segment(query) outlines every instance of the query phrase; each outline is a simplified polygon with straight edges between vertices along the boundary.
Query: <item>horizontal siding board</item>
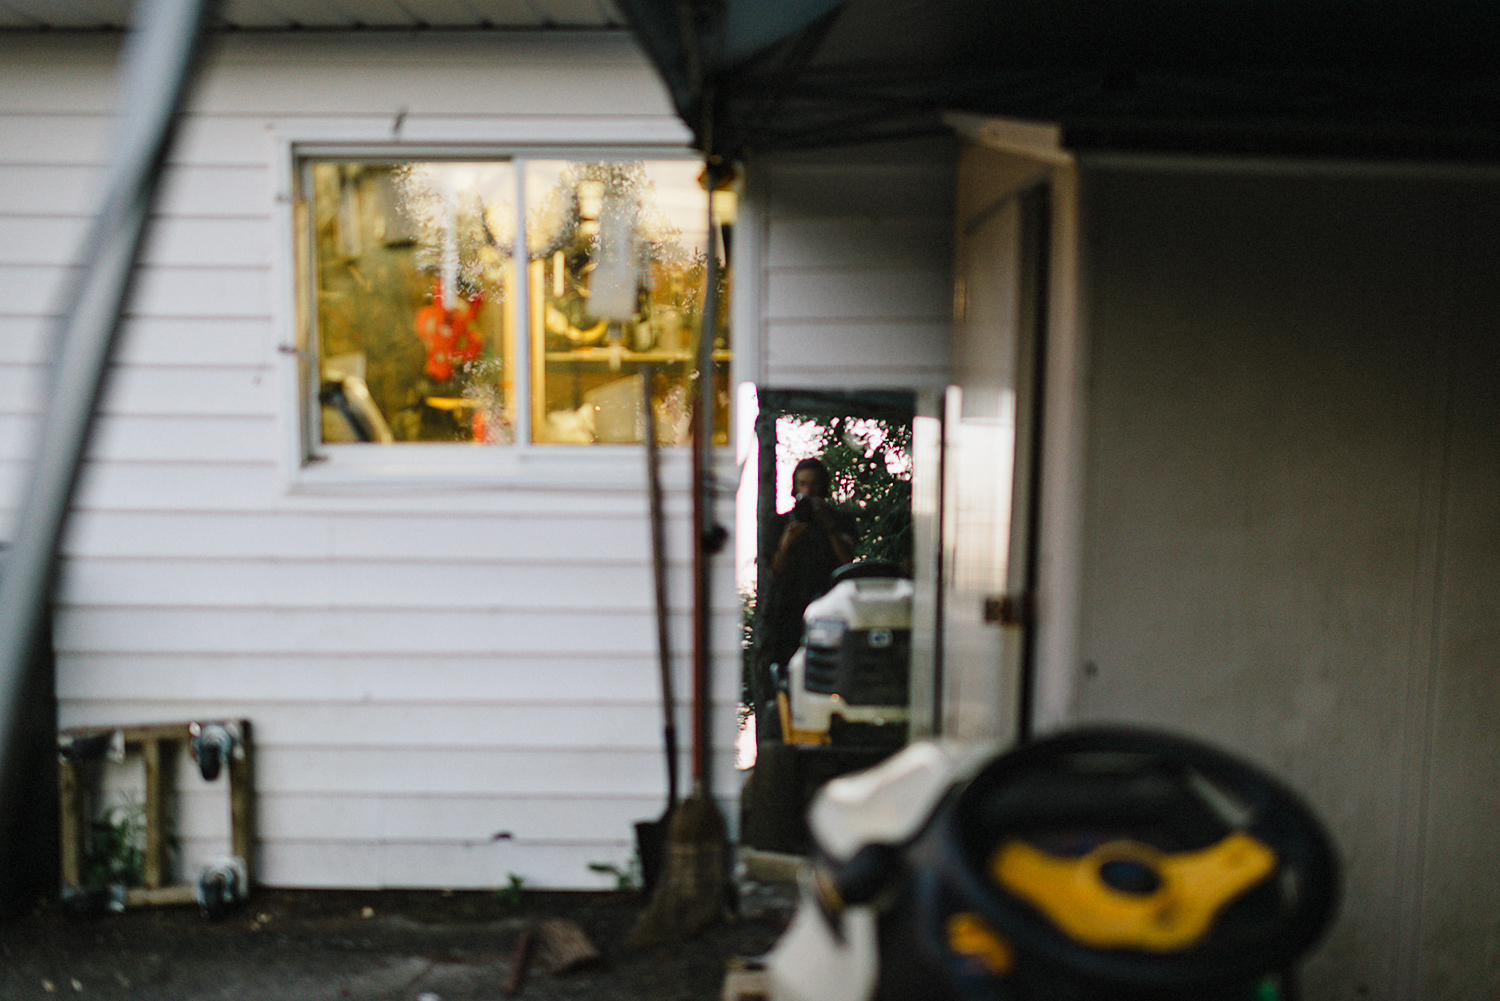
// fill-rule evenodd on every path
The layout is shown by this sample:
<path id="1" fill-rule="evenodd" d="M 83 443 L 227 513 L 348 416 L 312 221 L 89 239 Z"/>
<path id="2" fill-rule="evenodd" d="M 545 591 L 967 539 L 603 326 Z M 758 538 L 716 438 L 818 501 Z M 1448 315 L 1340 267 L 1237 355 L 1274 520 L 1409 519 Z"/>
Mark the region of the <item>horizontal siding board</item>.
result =
<path id="1" fill-rule="evenodd" d="M 941 262 L 950 257 L 953 238 L 951 221 L 945 217 L 851 217 L 783 220 L 770 228 L 763 266 L 772 269 L 825 267 L 832 261 L 878 269 L 909 267 L 915 262 Z"/>
<path id="2" fill-rule="evenodd" d="M 307 741 L 283 744 L 269 742 L 261 733 L 275 722 L 238 713 L 173 716 L 169 722 L 235 717 L 251 719 L 255 737 L 254 782 L 264 795 L 355 795 L 554 796 L 613 799 L 622 796 L 651 796 L 664 787 L 665 765 L 662 744 L 636 743 L 615 747 L 594 742 L 576 746 L 436 745 L 402 744 L 398 738 L 340 746 Z M 739 781 L 731 752 L 734 733 L 716 731 L 713 751 L 716 789 L 736 788 Z M 127 725 L 131 722 L 69 715 L 64 726 Z"/>
<path id="3" fill-rule="evenodd" d="M 52 27 L 76 29 L 103 29 L 120 30 L 130 23 L 132 10 L 129 0 L 73 0 L 67 4 L 39 3 L 34 0 L 11 0 L 6 6 L 20 11 Z"/>
<path id="4" fill-rule="evenodd" d="M 867 368 L 887 367 L 895 369 L 946 368 L 952 325 L 945 321 L 920 320 L 861 323 L 815 321 L 769 324 L 766 330 L 768 363 L 774 366 L 801 365 L 836 368 L 842 364 Z"/>
<path id="5" fill-rule="evenodd" d="M 951 383 L 951 373 L 940 366 L 906 369 L 893 369 L 885 367 L 864 367 L 832 365 L 821 367 L 799 364 L 781 366 L 767 365 L 765 380 L 768 385 L 785 388 L 800 388 L 817 387 L 849 390 L 941 388 Z"/>
<path id="6" fill-rule="evenodd" d="M 272 146 L 261 125 L 257 138 L 264 151 L 259 162 L 249 164 L 213 163 L 183 167 L 175 164 L 167 173 L 154 210 L 160 215 L 168 217 L 257 218 L 268 216 L 274 203 L 272 184 L 273 171 L 266 159 Z"/>
<path id="7" fill-rule="evenodd" d="M 452 560 L 461 563 L 488 561 L 532 562 L 622 560 L 645 563 L 648 558 L 647 532 L 633 516 L 574 518 L 553 515 L 484 517 L 476 514 L 418 519 L 369 515 L 339 517 L 314 513 L 203 513 L 187 520 L 179 513 L 100 511 L 83 520 L 69 539 L 68 554 L 74 557 L 193 557 L 373 559 Z"/>
<path id="8" fill-rule="evenodd" d="M 29 108 L 0 110 L 0 136 L 4 137 L 6 169 L 13 165 L 25 165 L 55 167 L 65 165 L 95 165 L 100 161 L 113 119 L 104 108 L 88 112 L 65 114 L 45 113 Z M 9 94 L 6 90 L 0 88 L 0 94 Z M 0 66 L 4 66 L 4 59 L 0 56 Z"/>
<path id="9" fill-rule="evenodd" d="M 589 60 L 590 50 L 556 50 L 555 75 L 544 80 L 529 61 L 504 60 L 505 50 L 493 51 L 480 70 L 458 50 L 449 55 L 443 47 L 419 44 L 387 62 L 379 74 L 352 72 L 341 60 L 311 61 L 297 66 L 295 72 L 268 75 L 263 66 L 242 62 L 231 55 L 211 66 L 200 87 L 196 108 L 199 114 L 281 116 L 406 110 L 410 113 L 528 114 L 566 117 L 584 111 L 591 115 L 638 114 L 644 111 L 672 113 L 661 83 L 649 73 L 622 73 L 619 62 Z"/>
<path id="10" fill-rule="evenodd" d="M 269 372 L 272 353 L 267 326 L 263 321 L 183 319 L 126 322 L 117 355 L 119 383 L 140 382 L 143 394 L 161 392 L 160 380 L 180 379 L 189 384 L 222 377 L 223 370 L 250 369 L 264 381 Z M 19 318 L 0 318 L 0 414 L 33 412 L 21 403 L 44 374 L 45 349 L 55 329 L 55 320 L 47 317 Z M 210 386 L 208 397 L 214 397 L 216 386 Z M 173 393 L 174 400 L 185 394 Z M 156 412 L 166 405 L 158 403 Z"/>
<path id="11" fill-rule="evenodd" d="M 489 844 L 500 833 L 519 843 L 545 843 L 579 839 L 578 816 L 585 809 L 595 821 L 593 831 L 617 837 L 632 830 L 634 822 L 660 815 L 664 804 L 658 795 L 580 798 L 568 796 L 288 795 L 272 794 L 257 799 L 257 819 L 268 828 L 293 832 L 297 838 L 310 841 L 347 840 L 369 834 L 385 840 L 419 841 L 431 844 Z M 177 786 L 180 805 L 175 834 L 210 846 L 216 841 L 225 845 L 229 835 L 229 819 L 223 783 L 208 786 L 190 772 Z"/>
<path id="12" fill-rule="evenodd" d="M 515 797 L 470 798 L 392 797 L 381 801 L 380 826 L 382 837 L 433 842 L 489 842 L 498 834 L 509 834 L 518 842 L 558 841 L 579 838 L 577 819 L 580 808 L 587 808 L 594 821 L 593 830 L 585 833 L 617 837 L 633 835 L 633 823 L 659 813 L 664 803 L 650 795 L 613 798 Z"/>
<path id="13" fill-rule="evenodd" d="M 508 610 L 350 609 L 336 607 L 307 609 L 136 609 L 68 607 L 57 611 L 56 644 L 60 652 L 139 653 L 200 653 L 207 659 L 220 654 L 246 653 L 296 655 L 309 653 L 368 654 L 403 653 L 418 657 L 502 652 L 534 655 L 649 654 L 657 649 L 654 616 L 608 607 L 581 614 L 577 608 Z M 737 626 L 738 609 L 715 609 L 716 628 Z"/>
<path id="14" fill-rule="evenodd" d="M 267 197 L 276 174 L 269 166 L 280 151 L 279 140 L 380 143 L 406 142 L 482 149 L 491 146 L 497 155 L 511 148 L 560 143 L 651 145 L 676 145 L 678 155 L 688 155 L 689 136 L 679 119 L 658 109 L 608 113 L 594 107 L 564 115 L 545 113 L 534 107 L 503 113 L 491 107 L 482 114 L 456 114 L 452 108 L 423 112 L 404 105 L 381 104 L 362 111 L 341 114 L 304 108 L 294 114 L 217 116 L 205 114 L 191 117 L 173 154 L 158 211 L 170 215 L 245 215 L 255 213 L 253 199 Z M 226 188 L 216 201 L 209 179 L 220 178 Z"/>
<path id="15" fill-rule="evenodd" d="M 393 562 L 255 561 L 153 560 L 90 560 L 71 565 L 60 598 L 63 603 L 98 607 L 151 605 L 185 607 L 328 606 L 335 603 L 366 607 L 398 606 L 409 608 L 554 606 L 580 593 L 582 582 L 593 595 L 610 595 L 619 607 L 638 610 L 653 608 L 652 574 L 648 561 L 617 565 L 594 562 L 586 570 L 547 563 L 519 566 L 467 566 L 456 570 L 440 562 L 418 564 Z M 690 568 L 679 562 L 668 581 L 669 591 L 685 601 L 689 594 Z"/>
<path id="16" fill-rule="evenodd" d="M 82 712 L 84 703 L 98 704 L 88 711 L 102 723 L 122 724 L 124 720 L 108 717 L 108 706 L 134 701 L 161 703 L 176 700 L 191 717 L 209 711 L 212 705 L 264 704 L 271 700 L 327 704 L 361 701 L 444 703 L 465 699 L 508 700 L 517 704 L 612 701 L 637 702 L 658 698 L 660 689 L 654 649 L 649 653 L 566 656 L 550 653 L 541 657 L 509 651 L 492 651 L 463 656 L 425 654 L 419 659 L 382 653 L 358 655 L 318 656 L 302 653 L 272 657 L 243 652 L 207 657 L 198 652 L 140 654 L 65 652 L 59 657 L 59 696 L 69 702 L 69 713 Z M 132 722 L 154 721 L 138 714 Z M 683 660 L 687 650 L 678 647 L 678 660 Z M 180 711 L 161 719 L 184 718 Z"/>
<path id="17" fill-rule="evenodd" d="M 76 280 L 72 280 L 67 267 L 60 265 L 40 265 L 27 263 L 8 265 L 0 269 L 0 318 L 37 319 L 58 315 L 70 289 L 76 286 Z"/>
<path id="18" fill-rule="evenodd" d="M 41 425 L 41 418 L 37 416 L 8 415 L 0 417 L 0 461 L 20 462 L 30 458 L 35 448 L 36 436 Z"/>
<path id="19" fill-rule="evenodd" d="M 87 226 L 87 219 L 82 214 L 68 217 L 0 215 L 0 266 L 36 264 L 68 265 L 76 258 Z"/>
<path id="20" fill-rule="evenodd" d="M 102 169 L 95 165 L 51 164 L 17 164 L 7 158 L 0 166 L 0 214 L 89 215 L 96 211 L 99 200 L 99 186 L 102 182 Z"/>
<path id="21" fill-rule="evenodd" d="M 648 795 L 659 790 L 663 765 L 659 748 L 617 749 L 602 754 L 593 748 L 524 750 L 447 748 L 426 752 L 401 747 L 353 748 L 302 746 L 293 754 L 262 754 L 257 757 L 257 782 L 285 793 L 321 793 L 335 787 L 345 792 L 453 794 L 468 795 L 477 793 L 546 794 L 564 790 L 578 796 Z"/>
<path id="22" fill-rule="evenodd" d="M 652 148 L 660 146 L 664 155 L 686 155 L 692 137 L 678 118 L 662 113 L 573 114 L 563 115 L 514 113 L 502 115 L 462 116 L 451 112 L 400 114 L 400 108 L 337 117 L 320 115 L 278 118 L 274 127 L 278 134 L 299 142 L 324 142 L 345 141 L 363 143 L 401 142 L 427 144 L 439 150 L 446 146 L 487 149 L 503 154 L 518 147 L 527 150 L 554 145 L 578 147 L 611 144 Z"/>
<path id="23" fill-rule="evenodd" d="M 145 268 L 140 271 L 129 308 L 129 314 L 136 317 L 257 318 L 270 316 L 270 268 L 178 266 Z"/>
<path id="24" fill-rule="evenodd" d="M 596 517 L 582 521 L 537 514 L 526 518 L 450 518 L 429 523 L 415 530 L 408 521 L 373 516 L 341 519 L 332 526 L 335 557 L 429 558 L 435 553 L 464 553 L 471 559 L 571 559 L 644 561 L 649 558 L 648 533 L 637 530 L 621 531 L 641 524 L 630 515 L 613 518 Z"/>
<path id="25" fill-rule="evenodd" d="M 646 517 L 644 496 L 599 488 L 597 480 L 569 494 L 558 494 L 552 486 L 539 490 L 533 478 L 546 478 L 548 470 L 522 472 L 481 484 L 404 481 L 399 489 L 358 482 L 321 491 L 290 493 L 280 470 L 250 465 L 218 465 L 208 469 L 202 463 L 91 464 L 80 507 L 89 511 L 174 512 L 197 511 L 209 516 L 282 513 L 372 512 L 435 519 L 454 514 L 525 516 L 540 510 L 552 516 Z M 678 490 L 666 497 L 668 550 L 674 553 L 689 531 L 682 522 L 690 500 Z"/>
<path id="26" fill-rule="evenodd" d="M 269 318 L 271 314 L 269 295 L 269 268 L 197 267 L 148 268 L 140 271 L 127 313 L 130 317 L 151 316 L 194 318 Z M 0 308 L 0 314 L 21 317 L 54 316 L 60 303 L 66 303 L 76 283 L 64 265 L 12 264 L 0 268 L 0 295 L 5 305 Z"/>
<path id="27" fill-rule="evenodd" d="M 952 315 L 952 294 L 949 273 L 943 269 L 914 264 L 907 268 L 879 270 L 856 267 L 831 267 L 801 270 L 772 271 L 767 274 L 766 319 L 770 322 L 782 320 L 870 320 L 883 322 L 898 319 L 940 320 Z"/>
<path id="28" fill-rule="evenodd" d="M 18 317 L 0 316 L 0 373 L 14 372 L 15 367 L 31 365 L 42 360 L 47 336 L 51 330 L 46 320 L 40 317 Z M 13 412 L 13 390 L 0 389 L 0 413 Z"/>
<path id="29" fill-rule="evenodd" d="M 44 392 L 46 371 L 40 366 L 14 366 L 0 366 L 0 413 L 11 417 L 40 414 L 44 410 L 46 397 Z"/>
<path id="30" fill-rule="evenodd" d="M 195 416 L 188 418 L 173 416 L 120 416 L 101 423 L 90 446 L 90 457 L 96 461 L 138 461 L 155 459 L 163 461 L 221 463 L 229 462 L 274 463 L 279 453 L 279 426 L 271 416 Z"/>
<path id="31" fill-rule="evenodd" d="M 362 481 L 289 492 L 282 472 L 268 467 L 221 464 L 208 469 L 203 463 L 139 463 L 90 464 L 80 507 L 89 511 L 176 512 L 201 511 L 206 514 L 367 512 L 439 519 L 452 513 L 521 516 L 540 511 L 559 516 L 646 517 L 644 496 L 619 492 L 633 483 L 635 471 L 614 469 L 618 479 L 610 489 L 602 489 L 598 478 L 581 482 L 572 494 L 558 494 L 552 468 L 506 467 L 507 473 L 479 483 L 405 480 L 399 487 Z M 689 531 L 682 523 L 690 498 L 675 490 L 666 497 L 668 550 L 673 553 Z"/>
<path id="32" fill-rule="evenodd" d="M 269 216 L 262 214 L 254 218 L 201 216 L 186 218 L 161 216 L 154 220 L 141 256 L 142 264 L 160 267 L 180 267 L 247 268 L 262 272 L 271 266 L 273 233 Z"/>
<path id="33" fill-rule="evenodd" d="M 252 719 L 257 747 L 284 750 L 310 744 L 360 749 L 378 749 L 398 733 L 404 750 L 430 755 L 452 750 L 466 752 L 477 748 L 531 750 L 608 749 L 610 753 L 658 748 L 661 744 L 661 709 L 646 699 L 635 703 L 553 705 L 544 703 L 506 704 L 471 699 L 461 702 L 406 704 L 363 702 L 279 704 L 272 706 L 253 703 L 236 703 L 234 716 Z M 77 705 L 70 711 L 73 719 L 110 725 L 111 704 Z M 182 706 L 133 703 L 136 719 L 175 719 Z M 409 671 L 426 674 L 426 666 L 414 658 Z"/>
<path id="34" fill-rule="evenodd" d="M 349 44 L 347 37 L 307 33 L 289 36 L 239 35 L 222 40 L 211 73 L 242 72 L 257 92 L 287 94 L 287 79 L 299 72 L 322 72 L 333 66 L 341 72 L 374 75 L 388 71 L 423 76 L 429 67 L 460 71 L 460 85 L 446 96 L 449 111 L 467 94 L 462 81 L 493 70 L 498 59 L 508 66 L 536 70 L 526 81 L 527 90 L 545 89 L 552 75 L 567 75 L 577 65 L 608 66 L 620 72 L 622 79 L 655 80 L 647 61 L 625 30 L 615 32 L 483 33 L 395 33 L 360 36 L 357 44 Z M 325 95 L 310 91 L 302 104 L 327 104 Z M 575 110 L 586 110 L 588 105 L 575 105 Z M 273 80 L 262 79 L 268 70 Z"/>
<path id="35" fill-rule="evenodd" d="M 183 317 L 153 317 L 127 321 L 117 357 L 120 364 L 147 368 L 172 366 L 241 368 L 251 366 L 263 368 L 271 364 L 274 348 L 271 324 L 266 318 L 247 319 Z"/>
<path id="36" fill-rule="evenodd" d="M 260 877 L 265 886 L 293 888 L 388 888 L 443 887 L 457 889 L 493 889 L 507 885 L 513 873 L 527 885 L 563 889 L 612 889 L 613 879 L 588 870 L 589 863 L 602 860 L 622 863 L 629 858 L 633 843 L 627 832 L 612 838 L 600 838 L 583 844 L 519 845 L 505 840 L 481 846 L 442 846 L 423 844 L 383 844 L 371 842 L 286 842 L 278 846 L 277 854 L 261 863 Z"/>
<path id="37" fill-rule="evenodd" d="M 356 653 L 320 660 L 316 653 L 308 654 L 308 685 L 316 692 L 333 686 L 321 677 L 345 660 L 368 660 L 373 664 L 365 676 L 345 671 L 337 676 L 346 691 L 326 699 L 304 694 L 299 683 L 279 691 L 233 673 L 249 655 L 238 654 L 223 668 L 224 658 L 179 653 L 135 655 L 134 663 L 144 666 L 144 674 L 133 681 L 114 684 L 119 693 L 109 698 L 75 694 L 68 699 L 68 726 L 134 726 L 219 717 L 253 718 L 259 745 L 291 750 L 313 744 L 324 745 L 345 728 L 331 720 L 336 715 L 393 717 L 410 710 L 413 726 L 424 720 L 438 726 L 445 715 L 494 721 L 533 711 L 544 716 L 594 718 L 617 712 L 632 721 L 620 741 L 603 740 L 613 729 L 589 728 L 595 736 L 575 743 L 580 749 L 638 746 L 643 735 L 660 738 L 660 693 L 654 651 L 538 658 L 500 651 L 470 656 L 468 665 L 440 652 L 407 654 L 395 674 L 389 667 L 400 655 L 364 657 Z M 416 730 L 405 746 L 433 749 L 444 747 L 551 747 L 561 738 L 533 728 L 490 729 L 433 731 L 428 737 Z M 223 688 L 239 687 L 250 695 L 236 700 L 185 672 L 164 669 L 173 660 L 188 662 L 195 655 L 199 674 L 229 673 Z M 677 712 L 686 712 L 692 666 L 685 656 L 673 659 L 674 678 L 683 694 Z M 413 679 L 442 681 L 447 698 L 400 693 L 399 679 L 410 689 Z M 362 729 L 348 740 L 358 746 L 405 737 L 405 732 Z M 608 690 L 623 693 L 607 697 L 578 687 L 594 677 L 606 678 Z M 733 707 L 739 692 L 732 690 L 713 696 L 715 707 Z M 71 690 L 104 688 L 84 678 L 69 684 Z M 384 700 L 357 694 L 378 687 L 392 695 Z M 532 683 L 517 677 L 528 669 L 548 674 Z M 95 663 L 128 659 L 113 653 L 93 658 Z M 566 670 L 583 659 L 599 662 L 586 668 Z M 463 669 L 480 662 L 489 673 Z M 67 654 L 70 664 L 90 659 Z M 523 688 L 533 693 L 529 700 L 516 694 Z M 473 686 L 464 691 L 451 675 Z"/>
<path id="38" fill-rule="evenodd" d="M 74 508 L 88 515 L 78 521 L 78 531 L 86 531 L 98 511 L 175 512 L 180 517 L 183 512 L 244 513 L 251 510 L 260 513 L 278 508 L 285 493 L 283 478 L 277 467 L 246 464 L 220 464 L 209 466 L 201 462 L 142 462 L 130 463 L 88 463 Z"/>
<path id="39" fill-rule="evenodd" d="M 43 45 L 36 36 L 0 36 L 0 111 L 9 113 L 94 114 L 113 107 L 120 48 L 119 38 L 111 35 L 81 36 L 61 34 L 47 36 Z"/>
<path id="40" fill-rule="evenodd" d="M 272 230 L 269 218 L 248 219 L 199 216 L 178 219 L 160 215 L 153 219 L 141 256 L 142 264 L 166 267 L 248 267 L 265 270 L 272 260 Z M 0 215 L 0 268 L 9 264 L 54 264 L 65 267 L 77 260 L 91 218 L 81 215 Z"/>
<path id="41" fill-rule="evenodd" d="M 71 528 L 63 551 L 70 558 L 134 556 L 142 557 L 205 556 L 252 558 L 305 558 L 329 556 L 331 552 L 331 519 L 327 516 L 300 515 L 282 516 L 260 513 L 195 515 L 187 518 L 181 513 L 129 513 L 97 512 L 78 520 Z"/>
<path id="42" fill-rule="evenodd" d="M 276 415 L 281 399 L 281 388 L 268 367 L 211 367 L 205 366 L 119 367 L 113 370 L 100 410 L 107 415 L 160 416 L 166 415 L 265 418 Z"/>

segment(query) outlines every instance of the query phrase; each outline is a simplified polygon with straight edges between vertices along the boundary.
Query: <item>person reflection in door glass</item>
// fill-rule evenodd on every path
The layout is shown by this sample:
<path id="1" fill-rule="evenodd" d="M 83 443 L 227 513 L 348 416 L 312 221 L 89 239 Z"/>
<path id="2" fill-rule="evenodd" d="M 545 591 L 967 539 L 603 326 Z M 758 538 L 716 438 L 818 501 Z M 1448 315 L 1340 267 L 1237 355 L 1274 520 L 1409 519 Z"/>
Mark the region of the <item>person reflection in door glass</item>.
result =
<path id="1" fill-rule="evenodd" d="M 802 615 L 808 604 L 829 590 L 832 571 L 852 561 L 858 533 L 854 517 L 829 502 L 830 474 L 818 458 L 806 458 L 795 467 L 792 488 L 796 503 L 791 511 L 777 518 L 767 623 L 766 662 L 784 666 L 801 643 Z"/>

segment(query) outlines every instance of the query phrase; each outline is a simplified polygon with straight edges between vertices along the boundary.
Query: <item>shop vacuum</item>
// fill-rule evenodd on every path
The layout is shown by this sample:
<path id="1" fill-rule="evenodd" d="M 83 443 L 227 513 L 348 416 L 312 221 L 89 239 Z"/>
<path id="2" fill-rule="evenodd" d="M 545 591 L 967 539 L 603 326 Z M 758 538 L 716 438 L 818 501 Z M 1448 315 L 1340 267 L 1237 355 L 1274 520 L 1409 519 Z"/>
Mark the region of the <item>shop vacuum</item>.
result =
<path id="1" fill-rule="evenodd" d="M 801 874 L 797 914 L 766 960 L 771 1001 L 1289 1001 L 1297 997 L 1296 964 L 1327 930 L 1340 889 L 1333 845 L 1319 821 L 1290 790 L 1255 766 L 1194 740 L 1144 729 L 1092 728 L 1060 733 L 1000 754 L 921 741 L 864 773 L 834 779 L 815 798 L 808 816 L 817 851 Z"/>

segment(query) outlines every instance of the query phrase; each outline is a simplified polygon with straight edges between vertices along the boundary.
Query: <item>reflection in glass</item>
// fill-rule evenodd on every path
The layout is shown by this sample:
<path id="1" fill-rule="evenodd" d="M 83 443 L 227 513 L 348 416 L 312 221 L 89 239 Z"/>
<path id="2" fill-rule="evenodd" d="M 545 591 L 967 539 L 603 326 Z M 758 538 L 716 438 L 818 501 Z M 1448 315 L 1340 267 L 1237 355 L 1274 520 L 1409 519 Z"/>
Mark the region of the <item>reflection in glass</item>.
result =
<path id="1" fill-rule="evenodd" d="M 555 443 L 634 442 L 642 440 L 641 374 L 648 365 L 652 373 L 651 397 L 659 441 L 670 444 L 688 441 L 695 352 L 701 316 L 708 247 L 706 195 L 697 181 L 701 166 L 693 161 L 526 162 L 526 217 L 533 396 L 532 432 L 535 440 Z M 722 305 L 713 348 L 720 411 L 714 422 L 723 441 L 727 422 L 728 330 Z M 728 278 L 723 278 L 718 292 L 725 295 Z"/>
<path id="2" fill-rule="evenodd" d="M 514 169 L 510 163 L 349 163 L 321 162 L 310 164 L 322 441 L 417 441 L 510 442 L 513 436 L 513 328 L 511 244 L 514 239 Z"/>
<path id="3" fill-rule="evenodd" d="M 702 166 L 691 160 L 633 161 L 496 160 L 411 162 L 309 161 L 304 182 L 309 198 L 321 436 L 322 442 L 514 442 L 520 417 L 529 419 L 532 440 L 551 443 L 633 442 L 641 440 L 642 373 L 649 369 L 658 437 L 664 443 L 686 442 L 707 262 L 707 196 L 697 180 Z M 727 441 L 728 312 L 721 302 L 713 352 L 719 409 L 714 425 Z M 526 286 L 517 281 L 516 233 L 525 232 Z M 727 269 L 720 269 L 719 296 L 727 295 Z M 524 179 L 524 222 L 516 207 Z"/>

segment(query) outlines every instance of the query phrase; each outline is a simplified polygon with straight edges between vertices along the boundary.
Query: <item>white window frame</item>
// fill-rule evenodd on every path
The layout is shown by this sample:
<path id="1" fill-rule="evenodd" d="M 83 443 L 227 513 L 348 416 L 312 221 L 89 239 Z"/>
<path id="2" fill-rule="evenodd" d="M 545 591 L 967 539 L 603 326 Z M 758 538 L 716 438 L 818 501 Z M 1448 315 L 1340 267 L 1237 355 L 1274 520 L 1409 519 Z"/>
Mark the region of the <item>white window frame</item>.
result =
<path id="1" fill-rule="evenodd" d="M 302 162 L 308 159 L 505 159 L 520 165 L 527 159 L 596 161 L 601 160 L 701 159 L 688 145 L 679 122 L 663 120 L 646 129 L 635 119 L 635 142 L 613 135 L 570 137 L 547 135 L 492 137 L 423 135 L 393 139 L 389 128 L 378 134 L 363 128 L 322 128 L 278 131 L 275 135 L 277 252 L 273 266 L 275 347 L 280 361 L 282 432 L 281 462 L 290 491 L 302 493 L 336 492 L 373 487 L 471 488 L 491 485 L 612 489 L 638 484 L 641 478 L 641 446 L 629 444 L 568 445 L 530 441 L 530 338 L 517 337 L 516 440 L 507 444 L 403 443 L 396 445 L 317 443 L 302 363 L 316 358 L 311 322 L 303 318 L 311 306 L 299 267 L 299 242 L 307 238 L 299 229 L 296 203 Z M 662 450 L 667 467 L 689 464 L 687 447 Z M 733 388 L 742 347 L 737 329 L 728 380 Z M 523 194 L 524 170 L 517 169 L 518 200 Z M 526 282 L 520 282 L 520 307 L 525 309 Z M 517 242 L 518 256 L 525 258 L 525 243 Z M 736 265 L 742 260 L 737 240 Z"/>

